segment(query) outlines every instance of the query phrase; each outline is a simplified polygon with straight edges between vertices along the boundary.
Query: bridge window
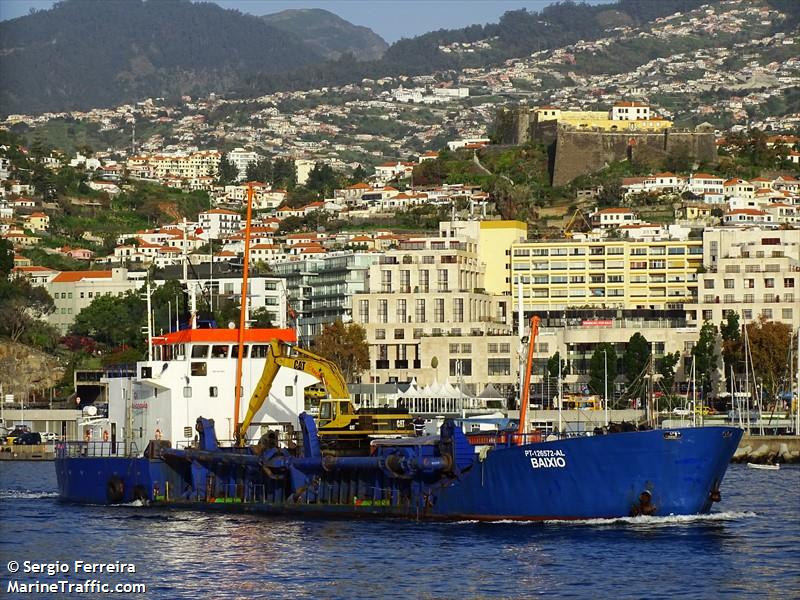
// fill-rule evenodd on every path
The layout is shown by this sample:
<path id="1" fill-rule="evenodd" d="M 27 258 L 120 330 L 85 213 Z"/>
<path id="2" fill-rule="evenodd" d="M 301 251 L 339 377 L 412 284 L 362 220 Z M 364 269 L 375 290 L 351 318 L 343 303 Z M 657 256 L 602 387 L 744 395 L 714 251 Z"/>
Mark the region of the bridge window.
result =
<path id="1" fill-rule="evenodd" d="M 263 344 L 253 345 L 251 352 L 251 358 L 266 358 L 268 353 L 269 345 Z"/>
<path id="2" fill-rule="evenodd" d="M 191 358 L 208 358 L 208 345 L 192 345 Z"/>
<path id="3" fill-rule="evenodd" d="M 238 344 L 234 344 L 231 348 L 231 358 L 238 358 Z M 249 354 L 249 345 L 243 345 L 243 358 L 247 358 Z"/>
<path id="4" fill-rule="evenodd" d="M 227 358 L 228 352 L 228 345 L 213 345 L 211 349 L 211 358 Z"/>

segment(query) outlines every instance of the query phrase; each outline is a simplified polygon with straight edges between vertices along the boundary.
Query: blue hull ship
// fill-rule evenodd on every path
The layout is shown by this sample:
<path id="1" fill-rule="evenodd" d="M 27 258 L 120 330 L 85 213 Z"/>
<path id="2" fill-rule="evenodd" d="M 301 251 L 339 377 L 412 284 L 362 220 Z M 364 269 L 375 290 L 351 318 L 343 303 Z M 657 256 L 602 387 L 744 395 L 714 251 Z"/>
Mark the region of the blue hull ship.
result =
<path id="1" fill-rule="evenodd" d="M 423 520 L 544 520 L 610 518 L 641 515 L 686 515 L 707 513 L 721 497 L 720 485 L 743 431 L 732 426 L 640 431 L 536 441 L 531 435 L 501 433 L 472 439 L 451 421 L 444 422 L 439 435 L 373 440 L 363 455 L 337 455 L 322 447 L 313 417 L 300 415 L 301 432 L 295 443 L 263 438 L 257 446 L 220 448 L 212 420 L 197 420 L 198 443 L 188 448 L 170 448 L 162 441 L 152 441 L 143 457 L 114 456 L 104 441 L 60 445 L 55 463 L 61 500 L 94 504 L 119 504 L 140 501 L 150 505 L 296 516 L 405 518 Z"/>

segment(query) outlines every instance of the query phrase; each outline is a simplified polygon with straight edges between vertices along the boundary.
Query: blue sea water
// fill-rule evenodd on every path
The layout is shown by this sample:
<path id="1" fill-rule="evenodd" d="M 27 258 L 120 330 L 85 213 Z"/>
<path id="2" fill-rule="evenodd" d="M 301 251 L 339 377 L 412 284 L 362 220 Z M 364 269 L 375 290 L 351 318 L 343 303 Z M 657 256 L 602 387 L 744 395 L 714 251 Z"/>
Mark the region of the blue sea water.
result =
<path id="1" fill-rule="evenodd" d="M 779 472 L 750 470 L 742 465 L 731 465 L 722 487 L 723 501 L 712 515 L 701 517 L 673 517 L 541 523 L 428 523 L 324 520 L 302 521 L 246 515 L 224 515 L 133 506 L 76 506 L 58 502 L 53 463 L 1 462 L 0 473 L 0 596 L 14 598 L 6 589 L 11 578 L 22 582 L 97 579 L 104 582 L 145 583 L 148 591 L 132 598 L 524 598 L 541 596 L 587 598 L 800 598 L 800 467 L 785 466 Z M 134 563 L 136 574 L 9 575 L 6 564 L 11 561 L 48 563 L 73 561 Z M 64 596 L 31 594 L 26 597 Z M 98 597 L 94 593 L 73 597 Z"/>

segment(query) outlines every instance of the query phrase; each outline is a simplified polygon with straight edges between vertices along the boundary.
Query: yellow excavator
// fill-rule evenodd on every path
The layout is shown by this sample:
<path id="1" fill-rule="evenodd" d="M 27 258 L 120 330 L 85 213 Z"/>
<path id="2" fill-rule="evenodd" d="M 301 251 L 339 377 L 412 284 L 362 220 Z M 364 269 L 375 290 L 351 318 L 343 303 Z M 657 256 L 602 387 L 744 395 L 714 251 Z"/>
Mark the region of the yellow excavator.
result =
<path id="1" fill-rule="evenodd" d="M 327 391 L 328 398 L 319 400 L 318 432 L 324 447 L 335 442 L 340 446 L 358 448 L 369 444 L 369 437 L 400 436 L 414 435 L 412 418 L 406 410 L 390 408 L 363 408 L 356 410 L 350 399 L 345 379 L 335 363 L 311 352 L 278 340 L 273 340 L 270 344 L 262 374 L 251 396 L 246 414 L 238 429 L 238 439 L 244 441 L 249 427 L 255 415 L 265 402 L 275 379 L 281 367 L 302 371 L 318 379 Z"/>

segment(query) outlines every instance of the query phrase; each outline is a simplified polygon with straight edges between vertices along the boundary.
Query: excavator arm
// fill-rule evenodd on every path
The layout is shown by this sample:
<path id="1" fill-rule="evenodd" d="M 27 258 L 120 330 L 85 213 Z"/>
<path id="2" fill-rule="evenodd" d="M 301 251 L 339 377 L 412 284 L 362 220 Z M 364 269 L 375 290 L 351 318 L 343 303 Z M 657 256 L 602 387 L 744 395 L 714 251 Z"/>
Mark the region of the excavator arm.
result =
<path id="1" fill-rule="evenodd" d="M 267 398 L 277 375 L 281 367 L 293 369 L 304 372 L 316 378 L 322 382 L 331 398 L 340 399 L 349 399 L 349 395 L 346 382 L 335 363 L 308 351 L 298 348 L 277 340 L 273 340 L 270 345 L 260 379 L 254 389 L 250 399 L 246 415 L 240 425 L 237 439 L 244 442 L 246 433 L 255 415 L 263 405 Z"/>

